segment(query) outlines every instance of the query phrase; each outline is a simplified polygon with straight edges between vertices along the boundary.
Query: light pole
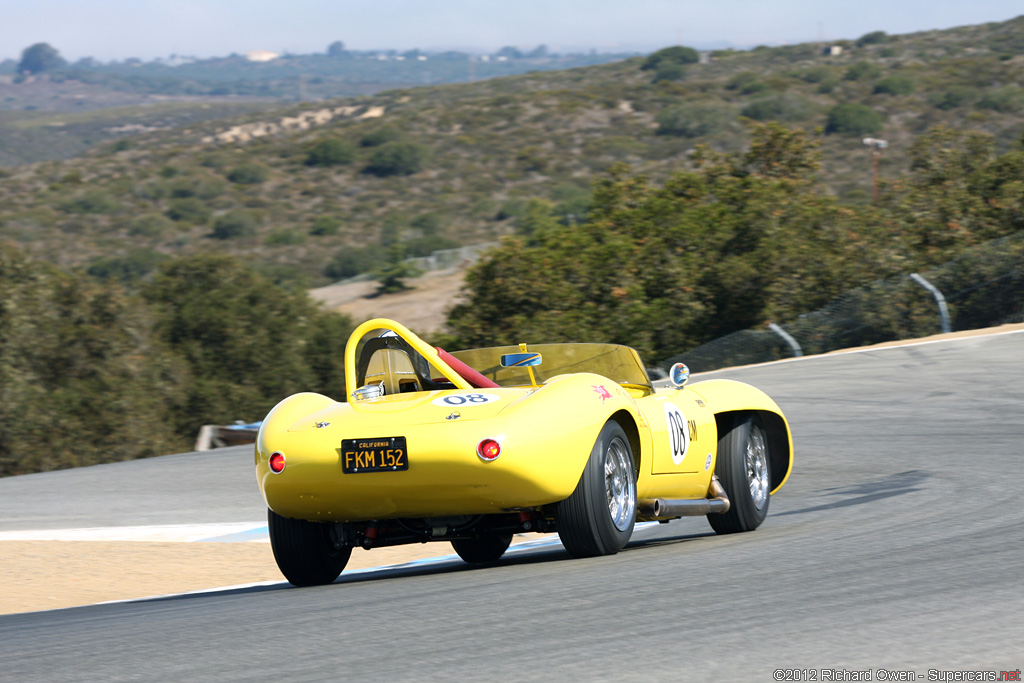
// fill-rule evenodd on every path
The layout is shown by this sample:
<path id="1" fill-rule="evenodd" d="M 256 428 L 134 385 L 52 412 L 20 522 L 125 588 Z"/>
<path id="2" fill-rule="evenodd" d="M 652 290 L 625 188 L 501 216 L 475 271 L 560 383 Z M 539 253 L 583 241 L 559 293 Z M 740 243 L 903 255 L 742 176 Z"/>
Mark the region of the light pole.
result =
<path id="1" fill-rule="evenodd" d="M 868 137 L 863 139 L 863 144 L 871 149 L 872 165 L 872 170 L 873 204 L 877 206 L 879 202 L 879 165 L 882 150 L 888 147 L 888 142 L 885 140 Z"/>

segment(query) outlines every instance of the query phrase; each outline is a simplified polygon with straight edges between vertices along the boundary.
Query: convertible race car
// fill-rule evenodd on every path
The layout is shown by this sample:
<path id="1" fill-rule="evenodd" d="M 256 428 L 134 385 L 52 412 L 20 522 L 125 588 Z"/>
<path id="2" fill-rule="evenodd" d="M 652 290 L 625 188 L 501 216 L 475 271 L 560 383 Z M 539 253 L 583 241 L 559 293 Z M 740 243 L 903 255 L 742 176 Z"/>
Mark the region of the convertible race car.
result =
<path id="1" fill-rule="evenodd" d="M 268 509 L 270 539 L 277 564 L 288 581 L 299 587 L 333 582 L 345 567 L 353 549 L 447 540 L 467 563 L 488 563 L 500 559 L 517 532 L 556 532 L 569 555 L 581 557 L 615 554 L 629 541 L 636 522 L 705 515 L 718 534 L 757 529 L 767 514 L 770 498 L 787 480 L 792 464 L 792 441 L 788 423 L 777 404 L 757 388 L 731 380 L 710 380 L 687 385 L 688 371 L 681 363 L 671 369 L 671 387 L 655 389 L 635 349 L 596 343 L 526 345 L 447 352 L 429 345 L 397 322 L 374 318 L 353 331 L 345 351 L 346 384 L 351 392 L 346 403 L 315 393 L 299 393 L 282 400 L 262 421 L 255 448 L 256 476 Z"/>

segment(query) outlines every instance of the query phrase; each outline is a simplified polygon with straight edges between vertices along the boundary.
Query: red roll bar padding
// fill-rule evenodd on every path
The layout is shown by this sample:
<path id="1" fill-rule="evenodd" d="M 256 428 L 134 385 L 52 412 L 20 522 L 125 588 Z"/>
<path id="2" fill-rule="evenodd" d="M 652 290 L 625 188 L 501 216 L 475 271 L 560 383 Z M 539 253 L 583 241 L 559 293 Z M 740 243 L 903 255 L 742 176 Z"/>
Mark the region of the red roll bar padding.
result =
<path id="1" fill-rule="evenodd" d="M 448 365 L 453 370 L 475 388 L 498 388 L 499 385 L 479 372 L 439 347 L 435 347 L 440 359 Z"/>

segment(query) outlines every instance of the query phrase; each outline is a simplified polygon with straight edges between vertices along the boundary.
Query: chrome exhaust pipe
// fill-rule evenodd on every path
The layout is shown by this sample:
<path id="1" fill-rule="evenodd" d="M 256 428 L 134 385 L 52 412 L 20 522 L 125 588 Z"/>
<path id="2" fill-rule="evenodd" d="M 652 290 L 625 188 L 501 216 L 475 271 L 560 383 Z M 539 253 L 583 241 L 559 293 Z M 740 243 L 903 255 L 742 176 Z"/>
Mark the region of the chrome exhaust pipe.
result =
<path id="1" fill-rule="evenodd" d="M 713 476 L 708 492 L 714 497 L 703 499 L 642 499 L 637 502 L 639 516 L 646 517 L 666 517 L 699 516 L 710 514 L 721 514 L 729 511 L 731 504 L 717 477 Z"/>

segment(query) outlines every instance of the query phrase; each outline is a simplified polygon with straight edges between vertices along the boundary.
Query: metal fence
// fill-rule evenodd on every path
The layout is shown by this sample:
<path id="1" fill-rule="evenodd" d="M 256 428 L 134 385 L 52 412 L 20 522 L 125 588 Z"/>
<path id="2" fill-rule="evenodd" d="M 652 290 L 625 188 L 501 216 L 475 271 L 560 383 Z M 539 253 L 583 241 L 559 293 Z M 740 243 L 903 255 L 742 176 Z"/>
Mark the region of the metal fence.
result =
<path id="1" fill-rule="evenodd" d="M 684 361 L 694 373 L 723 367 L 749 364 L 934 334 L 950 330 L 965 330 L 1024 321 L 1024 236 L 1023 232 L 969 249 L 952 261 L 918 273 L 881 280 L 845 293 L 817 311 L 807 313 L 788 323 L 741 331 L 726 336 L 667 359 L 664 366 Z"/>

